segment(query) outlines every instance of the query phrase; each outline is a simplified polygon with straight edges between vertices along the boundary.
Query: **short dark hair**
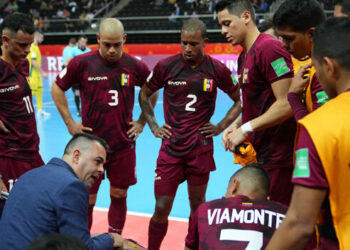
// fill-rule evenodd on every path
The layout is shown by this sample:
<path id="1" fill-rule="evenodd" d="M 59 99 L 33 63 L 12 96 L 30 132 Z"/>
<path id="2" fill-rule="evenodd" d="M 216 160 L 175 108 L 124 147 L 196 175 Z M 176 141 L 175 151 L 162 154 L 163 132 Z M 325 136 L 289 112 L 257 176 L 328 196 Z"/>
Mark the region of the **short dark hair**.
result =
<path id="1" fill-rule="evenodd" d="M 222 0 L 218 2 L 215 7 L 216 12 L 219 12 L 224 10 L 227 9 L 227 11 L 231 14 L 235 15 L 239 17 L 243 12 L 248 11 L 250 12 L 251 16 L 251 18 L 255 24 L 255 11 L 253 5 L 250 0 Z"/>
<path id="2" fill-rule="evenodd" d="M 349 71 L 350 71 L 350 18 L 346 17 L 338 17 L 336 18 L 330 18 L 324 23 L 318 26 L 315 30 L 313 36 L 313 42 L 314 44 L 312 53 L 314 58 L 321 62 L 323 57 L 328 57 L 336 60 L 341 67 Z"/>
<path id="3" fill-rule="evenodd" d="M 182 26 L 182 30 L 189 31 L 195 31 L 199 30 L 201 33 L 203 38 L 205 38 L 207 34 L 207 30 L 206 26 L 204 22 L 198 19 L 189 19 L 184 22 Z"/>
<path id="4" fill-rule="evenodd" d="M 53 232 L 44 235 L 35 239 L 27 246 L 26 250 L 86 250 L 88 249 L 86 245 L 79 239 L 71 235 L 61 234 Z"/>
<path id="5" fill-rule="evenodd" d="M 16 13 L 9 14 L 6 16 L 2 24 L 1 29 L 3 31 L 7 29 L 8 30 L 12 32 L 16 33 L 20 30 L 24 32 L 25 33 L 32 34 L 35 32 L 35 28 L 34 23 L 30 15 L 18 12 L 14 12 Z"/>
<path id="6" fill-rule="evenodd" d="M 293 30 L 298 31 L 306 31 L 312 27 L 316 27 L 318 25 L 322 23 L 326 20 L 326 16 L 320 4 L 315 0 L 285 0 L 280 6 L 273 16 L 273 22 L 276 27 L 280 27 L 286 25 L 290 26 Z"/>
<path id="7" fill-rule="evenodd" d="M 345 15 L 350 16 L 350 1 L 348 0 L 335 0 L 335 4 L 333 5 L 339 5 L 341 8 L 342 13 L 347 14 Z"/>
<path id="8" fill-rule="evenodd" d="M 78 37 L 78 41 L 81 39 L 86 39 L 87 41 L 88 37 L 85 35 L 81 35 Z"/>
<path id="9" fill-rule="evenodd" d="M 230 183 L 233 179 L 240 177 L 238 176 L 243 176 L 249 178 L 250 180 L 255 182 L 255 186 L 256 186 L 258 190 L 262 191 L 267 194 L 269 192 L 270 186 L 270 180 L 269 175 L 265 169 L 263 168 L 261 164 L 257 163 L 251 163 L 235 172 L 230 179 Z"/>
<path id="10" fill-rule="evenodd" d="M 265 19 L 264 21 L 260 22 L 257 26 L 259 31 L 263 33 L 272 28 L 273 29 L 274 29 L 274 25 L 272 20 L 270 19 Z"/>
<path id="11" fill-rule="evenodd" d="M 75 45 L 76 41 L 76 38 L 70 38 L 69 41 L 69 43 L 74 43 Z"/>
<path id="12" fill-rule="evenodd" d="M 87 146 L 85 145 L 89 142 L 95 141 L 102 145 L 105 149 L 107 152 L 109 148 L 109 147 L 105 140 L 97 136 L 91 134 L 85 133 L 78 133 L 74 135 L 67 144 L 64 151 L 64 155 L 66 155 L 70 154 L 75 147 L 79 145 L 82 146 Z"/>

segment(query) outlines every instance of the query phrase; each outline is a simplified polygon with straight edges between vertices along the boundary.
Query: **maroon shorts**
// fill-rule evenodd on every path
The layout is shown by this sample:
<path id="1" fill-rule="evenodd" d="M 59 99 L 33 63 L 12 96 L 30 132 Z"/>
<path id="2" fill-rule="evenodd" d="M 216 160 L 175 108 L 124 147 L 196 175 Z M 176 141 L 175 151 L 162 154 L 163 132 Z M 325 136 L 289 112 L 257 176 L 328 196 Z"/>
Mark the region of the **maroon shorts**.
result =
<path id="1" fill-rule="evenodd" d="M 160 150 L 158 158 L 157 163 L 155 182 L 155 196 L 165 195 L 168 196 L 175 196 L 177 189 L 179 184 L 186 179 L 189 185 L 204 185 L 208 183 L 210 171 L 214 171 L 216 169 L 212 150 L 179 158 L 168 155 L 165 151 Z"/>
<path id="2" fill-rule="evenodd" d="M 8 190 L 9 190 L 21 175 L 30 170 L 44 165 L 45 164 L 42 159 L 39 153 L 38 154 L 37 152 L 32 161 L 29 162 L 13 158 L 11 158 L 0 156 L 0 173 L 3 177 L 3 181 Z"/>
<path id="3" fill-rule="evenodd" d="M 126 189 L 130 186 L 136 184 L 137 180 L 136 175 L 136 164 L 135 147 L 130 149 L 126 149 L 121 152 L 116 153 L 116 159 L 112 160 L 108 160 L 104 165 L 105 170 L 106 170 L 109 181 L 111 186 L 122 189 Z M 99 179 L 96 180 L 94 184 L 89 190 L 89 194 L 97 194 L 101 182 L 104 178 L 104 175 L 101 175 Z"/>
<path id="4" fill-rule="evenodd" d="M 279 202 L 287 206 L 289 206 L 290 201 L 293 190 L 293 185 L 291 181 L 292 177 L 292 175 L 293 167 L 286 167 L 284 168 L 277 168 L 267 169 L 267 171 L 269 175 L 271 184 L 270 187 L 269 198 L 270 200 Z"/>

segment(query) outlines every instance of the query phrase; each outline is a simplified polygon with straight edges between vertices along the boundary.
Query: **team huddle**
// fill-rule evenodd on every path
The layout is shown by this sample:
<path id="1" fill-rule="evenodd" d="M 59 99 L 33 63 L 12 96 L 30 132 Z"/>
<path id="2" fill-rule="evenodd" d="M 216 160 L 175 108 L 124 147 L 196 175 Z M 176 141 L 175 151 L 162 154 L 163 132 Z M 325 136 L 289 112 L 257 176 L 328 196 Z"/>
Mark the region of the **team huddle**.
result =
<path id="1" fill-rule="evenodd" d="M 149 223 L 147 249 L 159 250 L 168 228 L 168 219 L 179 184 L 186 180 L 191 211 L 184 249 L 347 249 L 350 245 L 348 234 L 350 202 L 345 193 L 350 175 L 349 121 L 350 95 L 350 19 L 346 16 L 350 10 L 350 1 L 337 1 L 334 12 L 336 17 L 327 19 L 323 10 L 317 0 L 285 0 L 274 14 L 273 23 L 277 38 L 259 31 L 255 22 L 254 8 L 250 0 L 220 0 L 215 6 L 222 35 L 233 45 L 240 45 L 243 49 L 238 59 L 238 78 L 221 62 L 204 53 L 204 48 L 208 42 L 206 25 L 198 18 L 184 21 L 181 31 L 181 53 L 163 59 L 150 71 L 145 63 L 122 50 L 127 37 L 122 23 L 116 18 L 106 18 L 100 23 L 97 38 L 99 49 L 69 58 L 66 66 L 58 75 L 51 89 L 52 98 L 72 138 L 68 143 L 61 158 L 53 158 L 46 165 L 41 158 L 32 97 L 42 90 L 40 84 L 34 90 L 29 87 L 31 73 L 31 67 L 41 68 L 36 63 L 39 53 L 29 54 L 36 62 L 29 65 L 27 58 L 32 42 L 36 45 L 41 42 L 30 17 L 21 13 L 9 14 L 2 23 L 2 55 L 0 61 L 0 189 L 3 198 L 7 198 L 0 220 L 0 249 L 26 249 L 33 240 L 53 232 L 76 237 L 88 249 L 138 249 L 142 247 L 121 237 L 126 218 L 128 188 L 136 183 L 136 140 L 147 122 L 154 136 L 162 140 L 156 165 L 154 185 L 156 206 Z M 224 198 L 205 202 L 205 196 L 211 172 L 216 169 L 213 153 L 213 137 L 222 133 L 222 146 L 245 161 L 244 167 L 231 176 Z M 98 192 L 105 170 L 109 180 L 111 202 L 108 213 L 108 233 L 91 236 L 92 214 Z M 218 87 L 232 99 L 232 105 L 217 125 L 210 122 L 214 113 Z M 75 86 L 81 97 L 81 121 L 75 121 L 69 109 L 65 91 Z M 158 124 L 154 111 L 159 89 L 164 89 L 163 103 L 165 124 Z M 132 120 L 136 85 L 142 88 L 138 97 L 142 112 L 138 120 Z M 243 151 L 248 146 L 251 151 Z"/>

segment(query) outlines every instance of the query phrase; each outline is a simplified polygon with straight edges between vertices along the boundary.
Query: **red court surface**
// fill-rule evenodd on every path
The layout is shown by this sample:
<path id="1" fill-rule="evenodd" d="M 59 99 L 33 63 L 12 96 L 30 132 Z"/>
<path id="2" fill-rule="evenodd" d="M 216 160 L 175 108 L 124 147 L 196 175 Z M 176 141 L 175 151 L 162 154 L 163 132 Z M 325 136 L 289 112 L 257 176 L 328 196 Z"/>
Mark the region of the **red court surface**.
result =
<path id="1" fill-rule="evenodd" d="M 147 247 L 147 238 L 150 215 L 146 214 L 136 214 L 128 212 L 125 226 L 122 235 L 125 238 L 130 238 L 136 241 L 145 247 Z M 175 219 L 169 218 L 169 224 L 167 234 L 162 243 L 161 250 L 175 250 L 184 249 L 184 240 L 187 234 L 188 222 L 184 219 Z M 98 208 L 94 210 L 93 217 L 93 224 L 91 229 L 91 233 L 101 233 L 106 232 L 108 227 L 107 218 L 107 213 L 106 209 L 100 209 Z"/>

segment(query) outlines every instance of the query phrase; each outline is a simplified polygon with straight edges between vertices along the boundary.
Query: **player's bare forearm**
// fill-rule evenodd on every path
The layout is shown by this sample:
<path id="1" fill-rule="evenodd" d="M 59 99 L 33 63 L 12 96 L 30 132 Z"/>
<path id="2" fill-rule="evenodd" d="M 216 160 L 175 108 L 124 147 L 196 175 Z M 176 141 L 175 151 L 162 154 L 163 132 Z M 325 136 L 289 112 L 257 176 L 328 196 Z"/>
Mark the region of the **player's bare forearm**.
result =
<path id="1" fill-rule="evenodd" d="M 35 68 L 42 74 L 45 73 L 41 67 L 39 65 L 36 60 L 32 59 L 32 62 L 31 63 L 34 67 Z"/>
<path id="2" fill-rule="evenodd" d="M 292 250 L 297 249 L 304 249 L 304 247 L 313 233 L 315 224 L 322 204 L 327 194 L 327 189 L 317 189 L 305 187 L 299 185 L 295 185 L 293 192 L 291 203 L 285 218 L 273 236 L 266 249 L 271 250 L 288 249 Z"/>
<path id="3" fill-rule="evenodd" d="M 10 132 L 2 121 L 0 119 L 0 131 L 3 131 L 5 133 L 9 133 Z"/>
<path id="4" fill-rule="evenodd" d="M 156 105 L 159 93 L 158 91 L 157 91 L 153 93 L 149 99 L 151 103 L 153 110 L 155 106 Z M 145 125 L 147 121 L 143 113 L 144 112 L 142 112 L 138 120 L 138 124 L 139 123 L 144 126 Z"/>
<path id="5" fill-rule="evenodd" d="M 51 93 L 52 97 L 59 112 L 65 123 L 68 130 L 71 135 L 74 135 L 78 133 L 88 132 L 92 132 L 92 128 L 88 127 L 84 127 L 81 122 L 75 122 L 69 110 L 68 105 L 67 99 L 64 92 L 55 82 L 52 86 Z"/>
<path id="6" fill-rule="evenodd" d="M 234 103 L 234 104 L 229 110 L 226 114 L 225 117 L 216 125 L 222 129 L 220 132 L 220 133 L 225 129 L 231 125 L 237 118 L 241 112 L 241 101 L 239 100 Z"/>
<path id="7" fill-rule="evenodd" d="M 287 99 L 285 100 L 281 100 L 277 101 L 270 106 L 270 107 L 265 113 L 258 117 L 250 121 L 253 129 L 255 130 L 253 131 L 261 130 L 274 126 L 281 123 L 289 118 L 293 116 L 293 113 L 289 103 Z"/>
<path id="8" fill-rule="evenodd" d="M 185 245 L 185 250 L 192 250 L 192 249 L 186 246 Z"/>
<path id="9" fill-rule="evenodd" d="M 54 82 L 51 89 L 51 94 L 54 102 L 66 125 L 68 126 L 68 124 L 74 121 L 68 107 L 68 104 L 66 96 L 64 91 Z"/>
<path id="10" fill-rule="evenodd" d="M 142 110 L 142 112 L 144 119 L 146 119 L 147 122 L 152 132 L 153 132 L 159 128 L 159 126 L 157 122 L 154 114 L 154 110 L 152 104 L 150 100 L 151 95 L 153 94 L 152 90 L 151 90 L 144 84 L 141 89 L 140 93 L 139 94 L 139 103 Z"/>
<path id="11" fill-rule="evenodd" d="M 254 131 L 258 130 L 262 130 L 276 125 L 281 123 L 289 118 L 293 116 L 293 113 L 287 98 L 287 95 L 291 80 L 291 77 L 286 79 L 280 80 L 272 84 L 271 85 L 276 100 L 265 113 L 261 115 L 250 121 L 252 127 Z"/>

